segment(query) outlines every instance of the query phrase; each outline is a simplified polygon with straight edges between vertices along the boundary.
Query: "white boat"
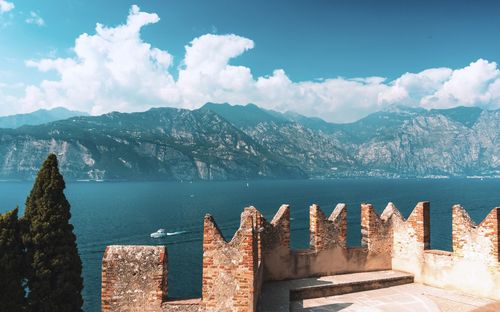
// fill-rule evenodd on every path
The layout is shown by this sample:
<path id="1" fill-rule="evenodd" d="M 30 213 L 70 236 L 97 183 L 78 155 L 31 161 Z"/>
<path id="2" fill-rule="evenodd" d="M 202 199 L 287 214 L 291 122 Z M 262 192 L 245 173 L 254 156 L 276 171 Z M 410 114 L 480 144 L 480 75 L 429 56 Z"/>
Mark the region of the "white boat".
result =
<path id="1" fill-rule="evenodd" d="M 155 232 L 150 234 L 150 237 L 153 238 L 162 238 L 168 236 L 168 234 L 165 229 L 159 229 Z"/>

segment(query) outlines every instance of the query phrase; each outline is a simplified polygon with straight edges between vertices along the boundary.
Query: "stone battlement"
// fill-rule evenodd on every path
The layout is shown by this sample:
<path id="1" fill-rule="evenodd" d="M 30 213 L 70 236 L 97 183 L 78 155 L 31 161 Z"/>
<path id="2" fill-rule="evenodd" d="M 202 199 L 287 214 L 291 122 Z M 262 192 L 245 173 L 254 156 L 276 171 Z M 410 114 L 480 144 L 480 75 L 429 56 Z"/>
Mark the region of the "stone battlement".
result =
<path id="1" fill-rule="evenodd" d="M 415 281 L 437 287 L 451 289 L 486 298 L 500 299 L 500 241 L 499 237 L 500 207 L 494 208 L 478 226 L 472 221 L 464 208 L 458 205 L 452 207 L 453 252 L 430 250 L 430 202 L 419 202 L 406 220 L 393 204 L 389 203 L 380 216 L 370 204 L 361 204 L 361 221 L 362 247 L 348 247 L 346 242 L 347 228 L 347 206 L 339 203 L 328 218 L 317 204 L 310 207 L 310 248 L 303 250 L 290 249 L 290 207 L 283 204 L 269 223 L 255 207 L 245 208 L 241 216 L 240 226 L 230 241 L 225 240 L 212 217 L 208 215 L 204 218 L 203 247 L 202 298 L 172 301 L 168 299 L 167 266 L 167 252 L 165 246 L 108 246 L 104 254 L 102 268 L 102 311 L 256 311 L 263 282 L 350 273 L 393 269 L 413 274 Z"/>

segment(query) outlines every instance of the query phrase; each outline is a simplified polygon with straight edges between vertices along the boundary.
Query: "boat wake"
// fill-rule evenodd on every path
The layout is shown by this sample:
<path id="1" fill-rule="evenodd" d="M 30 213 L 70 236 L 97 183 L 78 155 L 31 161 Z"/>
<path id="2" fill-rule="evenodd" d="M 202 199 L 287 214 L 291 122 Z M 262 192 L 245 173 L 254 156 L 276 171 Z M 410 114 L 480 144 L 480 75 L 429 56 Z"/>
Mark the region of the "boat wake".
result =
<path id="1" fill-rule="evenodd" d="M 170 236 L 184 234 L 188 232 L 189 231 L 177 231 L 175 232 L 167 232 L 167 236 Z"/>

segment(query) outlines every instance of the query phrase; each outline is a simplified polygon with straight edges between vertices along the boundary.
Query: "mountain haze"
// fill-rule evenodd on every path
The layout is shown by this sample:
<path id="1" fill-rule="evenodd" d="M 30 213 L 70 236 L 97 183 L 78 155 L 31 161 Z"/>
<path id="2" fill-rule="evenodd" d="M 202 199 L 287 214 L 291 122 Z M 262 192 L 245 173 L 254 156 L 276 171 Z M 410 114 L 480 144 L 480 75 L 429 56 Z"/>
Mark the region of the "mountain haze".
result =
<path id="1" fill-rule="evenodd" d="M 17 128 L 24 125 L 37 125 L 59 120 L 70 118 L 76 116 L 84 116 L 89 114 L 82 112 L 73 111 L 60 107 L 48 110 L 44 109 L 37 110 L 31 113 L 6 116 L 0 116 L 0 128 Z"/>
<path id="2" fill-rule="evenodd" d="M 317 118 L 306 117 L 291 112 L 281 113 L 262 109 L 252 104 L 241 106 L 208 103 L 201 108 L 194 110 L 159 108 L 139 113 L 112 113 L 94 117 L 90 116 L 75 117 L 35 126 L 25 126 L 15 129 L 0 129 L 0 179 L 31 179 L 48 153 L 53 151 L 59 155 L 61 169 L 68 179 L 141 179 L 196 180 L 359 177 L 494 176 L 500 176 L 500 112 L 462 107 L 443 110 L 427 110 L 396 106 L 370 115 L 356 122 L 347 124 L 332 124 Z"/>

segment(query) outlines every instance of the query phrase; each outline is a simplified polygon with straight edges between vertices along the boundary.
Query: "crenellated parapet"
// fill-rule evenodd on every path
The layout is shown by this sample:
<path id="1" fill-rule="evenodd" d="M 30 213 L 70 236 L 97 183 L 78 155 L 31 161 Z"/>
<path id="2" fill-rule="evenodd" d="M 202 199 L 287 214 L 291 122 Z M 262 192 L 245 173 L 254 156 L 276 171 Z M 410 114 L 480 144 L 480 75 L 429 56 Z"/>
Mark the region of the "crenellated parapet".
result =
<path id="1" fill-rule="evenodd" d="M 231 241 L 227 242 L 222 235 L 213 218 L 209 215 L 205 216 L 204 223 L 203 248 L 202 295 L 202 303 L 206 311 L 251 311 L 255 310 L 254 289 L 258 263 L 256 230 L 254 226 L 254 214 L 246 209 L 242 214 L 240 227 L 236 232 Z"/>
<path id="2" fill-rule="evenodd" d="M 430 202 L 419 202 L 415 207 L 408 218 L 409 219 L 405 219 L 393 203 L 389 203 L 385 210 L 391 214 L 392 224 L 392 268 L 398 270 L 413 273 L 416 281 L 420 281 L 422 273 L 422 265 L 424 258 L 424 250 L 430 249 Z"/>
<path id="3" fill-rule="evenodd" d="M 310 245 L 313 250 L 318 251 L 339 247 L 340 248 L 347 248 L 347 208 L 345 204 L 339 203 L 328 218 L 325 215 L 318 205 L 314 204 L 310 206 Z"/>
<path id="4" fill-rule="evenodd" d="M 392 248 L 392 221 L 393 207 L 389 204 L 380 217 L 373 206 L 374 205 L 363 203 L 365 204 L 361 204 L 361 245 L 367 248 L 369 252 L 380 254 L 387 254 Z"/>
<path id="5" fill-rule="evenodd" d="M 347 246 L 347 205 L 339 203 L 328 217 L 317 204 L 310 205 L 309 215 L 310 231 L 310 245 L 308 249 L 298 250 L 290 249 L 287 244 L 281 244 L 279 248 L 275 247 L 269 249 L 265 252 L 264 261 L 265 272 L 263 280 L 280 280 L 329 275 L 343 273 L 390 269 L 391 263 L 390 252 L 375 249 L 371 250 L 367 247 L 351 248 Z M 285 226 L 278 226 L 277 222 L 270 224 L 264 224 L 262 241 L 273 238 L 269 241 L 275 241 L 276 233 L 287 233 L 285 237 L 289 237 L 289 206 L 285 209 L 281 208 L 276 215 L 273 221 L 281 220 Z M 380 239 L 380 234 L 389 232 L 382 223 L 370 222 L 368 226 L 374 235 L 370 236 L 373 240 Z M 375 218 L 372 220 L 380 219 L 373 210 Z"/>
<path id="6" fill-rule="evenodd" d="M 454 205 L 452 209 L 452 237 L 453 251 L 449 252 L 437 250 L 428 250 L 424 252 L 423 273 L 422 282 L 437 287 L 453 289 L 474 295 L 500 300 L 500 264 L 498 255 L 499 245 L 499 226 L 500 222 L 499 215 L 500 207 L 493 208 L 478 226 L 474 223 L 465 209 L 459 205 Z"/>
<path id="7" fill-rule="evenodd" d="M 274 216 L 271 222 L 267 222 L 263 217 L 262 220 L 262 228 L 261 232 L 262 236 L 262 245 L 263 253 L 267 254 L 271 253 L 277 249 L 282 248 L 289 248 L 290 240 L 290 205 L 282 205 Z"/>
<path id="8" fill-rule="evenodd" d="M 262 261 L 262 280 L 273 280 L 285 275 L 288 269 L 282 264 L 284 264 L 283 260 L 289 259 L 290 255 L 290 209 L 289 205 L 282 205 L 269 223 L 258 210 L 253 207 L 247 208 L 245 209 L 251 209 L 256 217 L 256 227 L 258 230 L 258 252 Z"/>
<path id="9" fill-rule="evenodd" d="M 455 256 L 473 260 L 487 261 L 490 265 L 494 266 L 498 264 L 499 258 L 499 239 L 500 207 L 492 209 L 479 225 L 476 225 L 467 212 L 461 205 L 454 205 L 452 209 L 452 232 L 453 252 Z"/>
<path id="10" fill-rule="evenodd" d="M 318 205 L 312 204 L 309 211 L 310 223 L 310 248 L 301 250 L 290 249 L 290 205 L 282 205 L 269 223 L 255 207 L 246 207 L 241 215 L 240 225 L 230 242 L 224 238 L 213 217 L 208 215 L 204 218 L 203 241 L 202 298 L 174 301 L 167 296 L 167 252 L 165 246 L 108 246 L 103 256 L 102 281 L 102 311 L 159 311 L 163 312 L 180 311 L 256 311 L 262 283 L 268 281 L 391 269 L 412 273 L 415 277 L 415 281 L 442 288 L 453 289 L 475 295 L 500 300 L 499 234 L 500 208 L 494 208 L 477 226 L 471 219 L 465 209 L 458 205 L 452 207 L 453 252 L 430 250 L 430 202 L 419 202 L 406 220 L 393 203 L 389 203 L 379 216 L 371 204 L 361 204 L 362 247 L 347 247 L 347 206 L 339 203 L 328 217 Z"/>
<path id="11" fill-rule="evenodd" d="M 255 207 L 251 206 L 244 209 L 253 216 L 254 225 L 256 230 L 257 244 L 257 250 L 259 263 L 261 262 L 263 257 L 279 253 L 280 250 L 289 250 L 290 238 L 290 210 L 289 205 L 282 205 L 273 218 L 271 222 L 267 221 L 260 211 L 258 211 Z"/>

